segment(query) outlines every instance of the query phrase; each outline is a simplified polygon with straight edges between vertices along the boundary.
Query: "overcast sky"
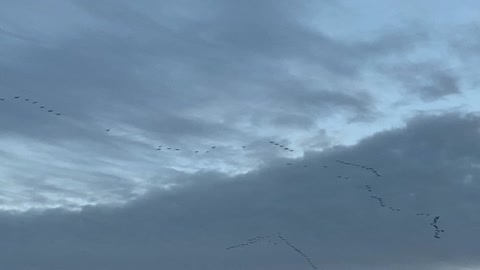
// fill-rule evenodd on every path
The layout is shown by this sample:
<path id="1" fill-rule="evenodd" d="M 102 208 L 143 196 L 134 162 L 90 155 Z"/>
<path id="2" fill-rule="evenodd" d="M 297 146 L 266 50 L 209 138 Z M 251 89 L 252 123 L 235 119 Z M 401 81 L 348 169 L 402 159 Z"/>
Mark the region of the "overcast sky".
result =
<path id="1" fill-rule="evenodd" d="M 436 270 L 480 270 L 480 113 L 480 77 L 480 21 L 478 1 L 388 0 L 254 0 L 135 0 L 42 0 L 0 0 L 0 267 L 9 270 L 96 269 L 179 269 L 225 269 Z"/>

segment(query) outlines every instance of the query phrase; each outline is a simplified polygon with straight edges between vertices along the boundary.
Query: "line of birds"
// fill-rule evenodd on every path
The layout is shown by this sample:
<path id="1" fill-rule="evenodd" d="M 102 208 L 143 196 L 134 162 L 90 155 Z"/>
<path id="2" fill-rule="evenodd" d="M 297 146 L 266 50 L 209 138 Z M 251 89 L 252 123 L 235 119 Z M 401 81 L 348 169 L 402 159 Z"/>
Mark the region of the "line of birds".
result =
<path id="1" fill-rule="evenodd" d="M 156 147 L 157 152 L 158 151 L 168 151 L 166 150 L 175 151 L 183 151 L 179 148 L 171 147 L 164 147 L 161 145 L 160 145 Z M 211 146 L 208 150 L 203 151 L 204 152 L 202 153 L 208 153 L 216 148 L 217 146 L 213 145 L 215 146 Z M 196 150 L 192 152 L 194 153 L 198 153 L 202 152 L 202 151 L 198 150 Z M 107 129 L 104 131 L 109 132 L 111 131 L 111 129 Z M 247 148 L 245 147 L 247 146 L 242 146 L 243 149 Z"/>
<path id="2" fill-rule="evenodd" d="M 385 203 L 383 198 L 377 196 L 371 195 L 370 197 L 377 200 L 378 201 L 380 206 L 382 207 L 386 207 Z M 370 193 L 372 193 L 373 192 L 370 185 L 365 185 L 366 190 Z M 400 210 L 399 208 L 395 208 L 391 206 L 388 206 L 388 208 L 392 211 L 394 211 L 399 212 Z"/>
<path id="3" fill-rule="evenodd" d="M 314 265 L 310 258 L 301 250 L 296 247 L 289 242 L 286 238 L 281 235 L 276 236 L 281 239 L 281 240 L 295 251 L 298 253 L 307 260 L 307 261 L 314 269 L 318 269 L 316 265 Z"/>
<path id="4" fill-rule="evenodd" d="M 279 143 L 272 141 L 268 142 L 273 145 L 277 146 L 281 148 L 285 151 L 288 151 L 293 152 L 294 150 Z"/>
<path id="5" fill-rule="evenodd" d="M 430 225 L 434 227 L 435 228 L 435 232 L 434 237 L 438 239 L 441 238 L 439 237 L 440 233 L 445 232 L 445 230 L 440 230 L 438 226 L 437 227 L 437 222 L 439 218 L 439 216 L 435 216 L 434 220 Z M 385 204 L 383 198 L 373 195 L 370 196 L 370 197 L 377 200 L 378 201 L 380 206 L 383 207 L 387 207 Z M 431 214 L 423 212 L 419 213 L 414 214 L 417 216 L 430 216 Z M 365 185 L 365 188 L 369 193 L 373 193 L 372 189 L 370 185 Z M 398 212 L 401 211 L 399 208 L 395 208 L 390 206 L 388 206 L 388 208 L 392 211 Z"/>
<path id="6" fill-rule="evenodd" d="M 47 109 L 44 105 L 39 105 L 39 108 L 42 109 L 46 109 L 48 113 L 53 113 L 58 116 L 62 115 L 58 112 L 53 112 L 55 111 L 51 109 Z M 29 98 L 24 98 L 25 102 L 31 102 L 31 104 L 35 104 L 35 105 L 39 103 L 38 101 L 33 101 Z M 20 96 L 16 96 L 11 99 L 15 100 L 19 100 L 20 98 Z M 4 101 L 7 99 L 3 98 L 0 98 L 0 101 Z"/>
<path id="7" fill-rule="evenodd" d="M 439 221 L 440 216 L 435 216 L 431 224 L 430 225 L 435 228 L 434 235 L 435 238 L 439 239 L 440 237 L 439 235 L 445 231 L 446 230 L 440 229 L 439 228 L 437 225 L 438 219 Z"/>
<path id="8" fill-rule="evenodd" d="M 365 166 L 363 165 L 356 164 L 348 162 L 340 161 L 341 160 L 336 160 L 336 162 L 341 163 L 347 165 L 359 167 L 363 169 L 372 171 L 377 177 L 380 177 L 381 176 L 374 168 Z"/>
<path id="9" fill-rule="evenodd" d="M 257 236 L 253 238 L 247 240 L 247 242 L 246 242 L 225 248 L 227 249 L 231 249 L 243 247 L 255 244 L 263 241 L 272 237 L 275 237 L 276 234 L 281 234 L 279 233 L 272 233 L 272 234 L 260 236 Z M 278 242 L 274 242 L 268 239 L 269 243 L 272 243 L 277 246 Z"/>
<path id="10" fill-rule="evenodd" d="M 257 243 L 271 238 L 275 238 L 275 237 L 279 239 L 292 249 L 303 257 L 304 257 L 307 262 L 315 269 L 318 269 L 309 257 L 301 250 L 296 247 L 292 244 L 279 232 L 275 233 L 273 233 L 268 235 L 260 236 L 255 237 L 247 240 L 247 242 L 228 247 L 225 249 L 232 249 L 249 246 Z M 274 240 L 268 240 L 270 244 L 272 242 L 275 246 L 279 243 Z"/>
<path id="11" fill-rule="evenodd" d="M 166 147 L 164 149 L 162 145 L 160 145 L 155 149 L 158 151 L 170 150 L 173 151 L 181 151 L 181 149 L 180 148 Z M 208 153 L 216 148 L 216 146 L 212 146 L 208 149 L 210 150 L 205 150 L 204 153 Z M 195 150 L 194 153 L 200 153 L 200 151 L 199 150 Z"/>

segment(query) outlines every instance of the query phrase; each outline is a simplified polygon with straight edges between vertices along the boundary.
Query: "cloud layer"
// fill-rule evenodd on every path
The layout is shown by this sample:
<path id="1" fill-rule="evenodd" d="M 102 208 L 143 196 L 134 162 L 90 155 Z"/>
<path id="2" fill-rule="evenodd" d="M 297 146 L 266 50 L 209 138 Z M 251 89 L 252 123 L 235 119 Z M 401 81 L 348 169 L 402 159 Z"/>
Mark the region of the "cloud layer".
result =
<path id="1" fill-rule="evenodd" d="M 478 66 L 478 14 L 478 2 L 466 0 L 459 4 L 408 0 L 396 3 L 367 0 L 359 4 L 353 1 L 265 0 L 151 1 L 99 0 L 94 2 L 49 0 L 41 1 L 0 2 L 0 177 L 3 186 L 0 192 L 0 232 L 2 236 L 0 267 L 9 269 L 311 269 L 314 264 L 321 269 L 458 269 L 479 265 L 476 256 L 478 171 Z M 284 239 L 272 236 L 240 248 L 224 249 L 256 237 L 279 232 Z M 371 171 L 335 162 L 341 160 L 374 167 L 382 176 L 377 178 Z M 434 239 L 433 216 L 440 215 L 441 239 Z M 432 216 L 416 216 L 427 211 Z"/>
<path id="2" fill-rule="evenodd" d="M 180 185 L 169 190 L 152 191 L 146 196 L 122 207 L 91 206 L 77 213 L 54 210 L 41 213 L 2 214 L 1 230 L 4 234 L 2 244 L 2 266 L 9 269 L 26 269 L 31 266 L 37 269 L 83 269 L 87 267 L 91 269 L 156 269 L 160 268 L 179 269 L 311 269 L 304 259 L 279 240 L 277 245 L 265 241 L 241 248 L 226 250 L 225 248 L 258 236 L 279 232 L 290 242 L 301 250 L 321 269 L 438 269 L 460 267 L 478 263 L 476 252 L 479 218 L 475 210 L 478 202 L 479 124 L 479 116 L 450 114 L 443 116 L 427 116 L 411 119 L 404 128 L 387 131 L 365 139 L 357 145 L 350 147 L 334 147 L 322 153 L 310 152 L 303 158 L 294 160 L 278 159 L 259 170 L 235 177 L 209 172 L 180 176 L 175 180 Z M 399 213 L 379 206 L 365 189 L 364 185 L 370 185 L 374 194 L 384 199 L 386 205 L 402 209 Z M 441 239 L 435 239 L 431 224 L 434 214 L 441 217 L 438 223 L 445 231 Z M 339 163 L 334 160 L 344 160 L 373 167 L 381 174 L 380 178 L 367 170 Z M 433 213 L 431 217 L 415 216 L 421 212 Z M 336 176 L 346 176 L 350 179 L 341 179 Z"/>

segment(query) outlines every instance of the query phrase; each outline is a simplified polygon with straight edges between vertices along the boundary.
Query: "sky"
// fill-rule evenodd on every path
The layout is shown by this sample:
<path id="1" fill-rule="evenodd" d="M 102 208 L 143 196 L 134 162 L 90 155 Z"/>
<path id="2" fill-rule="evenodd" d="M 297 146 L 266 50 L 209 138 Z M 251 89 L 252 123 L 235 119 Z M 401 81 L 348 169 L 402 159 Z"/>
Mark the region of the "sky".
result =
<path id="1" fill-rule="evenodd" d="M 477 71 L 480 67 L 480 2 L 471 0 L 454 1 L 330 0 L 319 1 L 255 0 L 166 0 L 160 1 L 0 0 L 0 251 L 0 268 L 13 270 L 90 269 L 215 269 L 448 270 L 480 270 L 480 217 L 478 213 L 480 186 L 480 82 Z"/>

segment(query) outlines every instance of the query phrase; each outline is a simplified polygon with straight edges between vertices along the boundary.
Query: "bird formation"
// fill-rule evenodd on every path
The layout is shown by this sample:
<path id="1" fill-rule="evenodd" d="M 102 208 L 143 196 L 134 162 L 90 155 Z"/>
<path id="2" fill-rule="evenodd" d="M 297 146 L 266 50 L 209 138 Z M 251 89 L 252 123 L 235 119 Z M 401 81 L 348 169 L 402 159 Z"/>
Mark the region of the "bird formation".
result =
<path id="1" fill-rule="evenodd" d="M 306 260 L 310 265 L 312 268 L 317 269 L 318 269 L 317 266 L 315 266 L 311 260 L 304 252 L 293 245 L 284 237 L 281 235 L 277 235 L 278 239 L 279 238 L 287 245 L 299 254 L 306 259 Z"/>
<path id="2" fill-rule="evenodd" d="M 385 202 L 384 204 L 384 199 L 380 197 L 373 195 L 370 196 L 370 197 L 378 201 L 380 206 L 382 207 L 386 207 Z M 365 185 L 366 190 L 370 193 L 373 193 L 372 189 L 370 185 Z M 391 206 L 387 207 L 392 211 L 396 211 L 397 212 L 401 210 L 399 208 L 395 208 Z"/>
<path id="3" fill-rule="evenodd" d="M 276 234 L 280 234 L 278 233 L 272 233 L 272 234 L 260 236 L 257 236 L 253 238 L 247 240 L 247 242 L 246 242 L 225 248 L 227 249 L 231 249 L 249 246 L 263 241 L 268 239 L 268 242 L 273 244 L 276 245 L 279 243 L 271 240 L 271 238 L 275 237 Z"/>
<path id="4" fill-rule="evenodd" d="M 158 151 L 166 150 L 175 151 L 181 151 L 181 149 L 179 148 L 168 147 L 164 148 L 162 147 L 164 146 L 160 145 L 155 149 Z M 209 150 L 205 150 L 204 153 L 209 153 L 211 149 L 212 150 L 216 148 L 216 146 L 211 146 Z M 200 152 L 199 150 L 195 150 L 194 153 L 198 153 Z M 110 129 L 106 130 L 109 131 L 109 130 Z"/>
<path id="5" fill-rule="evenodd" d="M 273 141 L 268 142 L 273 145 L 277 146 L 283 149 L 284 151 L 288 151 L 293 152 L 294 150 L 283 145 Z"/>
<path id="6" fill-rule="evenodd" d="M 369 196 L 372 198 L 378 200 L 379 203 L 381 207 L 385 207 L 385 205 L 383 200 L 384 199 L 376 196 L 371 195 L 373 196 Z"/>
<path id="7" fill-rule="evenodd" d="M 232 249 L 249 246 L 265 240 L 268 239 L 269 243 L 274 243 L 275 246 L 279 243 L 274 241 L 276 240 L 271 240 L 271 238 L 277 238 L 279 239 L 292 249 L 303 257 L 304 257 L 307 262 L 315 269 L 318 269 L 313 263 L 309 257 L 301 250 L 296 247 L 292 244 L 279 232 L 275 233 L 273 233 L 268 235 L 260 236 L 255 237 L 247 240 L 247 242 L 228 247 L 225 249 Z"/>
<path id="8" fill-rule="evenodd" d="M 352 163 L 342 161 L 338 160 L 336 160 L 336 162 L 341 163 L 347 165 L 359 167 L 363 169 L 372 171 L 377 177 L 380 177 L 380 175 L 374 168 L 365 166 Z"/>
<path id="9" fill-rule="evenodd" d="M 53 113 L 58 116 L 62 115 L 61 114 L 60 112 L 55 112 L 55 111 L 51 109 L 47 109 L 44 105 L 39 105 L 39 108 L 42 109 L 46 109 L 48 113 Z M 38 104 L 40 102 L 36 101 L 31 101 L 31 99 L 29 98 L 25 98 L 24 100 L 25 102 L 29 102 L 34 105 Z M 15 100 L 20 100 L 21 97 L 20 96 L 16 96 L 11 99 Z M 0 98 L 0 101 L 5 101 L 5 98 Z"/>
<path id="10" fill-rule="evenodd" d="M 437 225 L 438 219 L 439 221 L 440 216 L 435 216 L 432 223 L 430 223 L 431 226 L 435 228 L 434 235 L 435 238 L 439 239 L 440 238 L 439 234 L 443 232 L 446 230 L 440 229 L 439 228 Z"/>
<path id="11" fill-rule="evenodd" d="M 434 227 L 435 228 L 435 232 L 434 237 L 438 239 L 440 238 L 439 235 L 441 233 L 445 231 L 444 229 L 440 230 L 438 226 L 437 227 L 437 222 L 439 218 L 439 216 L 436 216 L 433 221 L 430 225 Z M 385 206 L 383 198 L 379 198 L 381 197 L 371 195 L 370 197 L 377 200 L 379 203 L 381 207 L 387 207 Z M 423 212 L 419 213 L 414 214 L 417 216 L 430 216 L 431 214 Z M 371 186 L 369 185 L 365 185 L 366 190 L 370 193 L 372 193 L 373 192 Z M 399 208 L 395 208 L 390 206 L 388 208 L 392 211 L 398 212 L 401 211 Z"/>

